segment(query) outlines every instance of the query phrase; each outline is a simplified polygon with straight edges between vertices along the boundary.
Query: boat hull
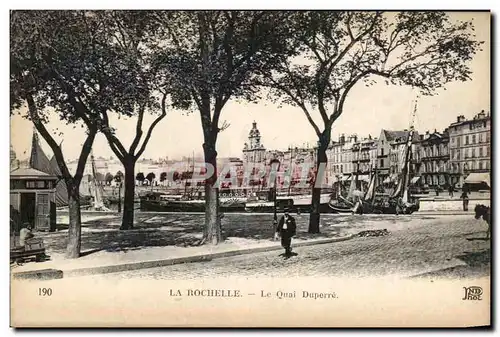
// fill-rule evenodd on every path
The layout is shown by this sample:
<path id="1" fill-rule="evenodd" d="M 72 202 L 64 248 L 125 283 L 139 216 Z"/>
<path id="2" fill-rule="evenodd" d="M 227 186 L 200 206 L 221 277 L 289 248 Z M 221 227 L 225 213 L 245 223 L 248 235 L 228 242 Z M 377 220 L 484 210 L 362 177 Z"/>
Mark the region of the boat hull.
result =
<path id="1" fill-rule="evenodd" d="M 283 212 L 284 208 L 288 207 L 290 213 L 311 213 L 311 205 L 295 205 L 292 203 L 285 203 L 281 204 L 277 202 L 277 212 Z M 274 205 L 271 203 L 265 203 L 258 205 L 247 204 L 244 211 L 251 213 L 274 213 Z M 321 203 L 319 211 L 321 213 L 337 213 L 329 207 L 327 203 Z"/>
<path id="2" fill-rule="evenodd" d="M 192 213 L 205 212 L 205 202 L 196 203 L 192 203 L 179 201 L 168 201 L 146 200 L 141 200 L 140 205 L 140 211 L 159 212 L 173 212 Z M 245 212 L 245 202 L 234 202 L 236 203 L 227 204 L 221 203 L 219 208 L 221 213 L 240 212 Z"/>

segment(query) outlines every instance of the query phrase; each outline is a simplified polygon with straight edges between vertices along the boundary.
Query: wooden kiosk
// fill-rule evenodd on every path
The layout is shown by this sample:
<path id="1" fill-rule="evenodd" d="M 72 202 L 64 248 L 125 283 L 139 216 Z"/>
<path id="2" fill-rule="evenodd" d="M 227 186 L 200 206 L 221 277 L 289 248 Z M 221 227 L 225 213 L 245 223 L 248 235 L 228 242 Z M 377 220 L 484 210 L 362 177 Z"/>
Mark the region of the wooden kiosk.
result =
<path id="1" fill-rule="evenodd" d="M 56 227 L 56 206 L 55 202 L 57 177 L 32 168 L 18 168 L 10 172 L 10 193 L 11 219 L 14 213 L 18 213 L 15 217 L 18 222 L 17 231 L 25 223 L 30 223 L 33 229 L 39 231 L 54 231 Z"/>

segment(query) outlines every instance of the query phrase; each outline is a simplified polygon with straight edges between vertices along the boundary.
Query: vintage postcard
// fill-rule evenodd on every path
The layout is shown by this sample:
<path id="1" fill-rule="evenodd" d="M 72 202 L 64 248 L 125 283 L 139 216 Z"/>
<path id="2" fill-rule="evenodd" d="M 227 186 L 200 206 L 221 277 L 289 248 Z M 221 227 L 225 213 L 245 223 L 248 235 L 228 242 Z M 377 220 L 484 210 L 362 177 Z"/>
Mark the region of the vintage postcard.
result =
<path id="1" fill-rule="evenodd" d="M 11 10 L 10 15 L 10 247 L 11 327 L 489 327 L 491 323 L 491 130 L 490 11 L 270 11 L 213 10 L 209 11 L 123 10 Z"/>

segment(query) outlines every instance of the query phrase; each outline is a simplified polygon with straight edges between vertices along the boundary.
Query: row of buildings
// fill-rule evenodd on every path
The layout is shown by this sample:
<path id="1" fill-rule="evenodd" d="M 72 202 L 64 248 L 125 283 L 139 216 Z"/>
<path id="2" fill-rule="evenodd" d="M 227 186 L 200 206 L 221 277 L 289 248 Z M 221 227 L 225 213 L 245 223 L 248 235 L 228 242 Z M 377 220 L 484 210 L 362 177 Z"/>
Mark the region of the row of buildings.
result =
<path id="1" fill-rule="evenodd" d="M 451 184 L 461 184 L 470 173 L 489 173 L 491 168 L 491 118 L 489 114 L 482 111 L 470 120 L 461 115 L 443 131 L 419 133 L 415 130 L 412 145 L 411 172 L 420 184 L 433 187 Z M 347 180 L 352 173 L 358 172 L 360 180 L 367 180 L 372 169 L 377 168 L 379 176 L 385 183 L 395 180 L 402 167 L 402 154 L 409 134 L 408 130 L 395 131 L 382 129 L 378 137 L 367 136 L 363 138 L 356 135 L 340 135 L 338 139 L 331 142 L 327 152 L 326 183 L 331 184 L 340 180 Z M 256 122 L 254 122 L 248 136 L 248 142 L 244 144 L 242 158 L 218 158 L 219 170 L 228 165 L 236 167 L 239 186 L 243 179 L 243 167 L 249 163 L 269 166 L 272 160 L 277 160 L 280 164 L 280 171 L 289 171 L 292 179 L 303 179 L 304 175 L 300 164 L 306 164 L 312 169 L 316 161 L 317 152 L 315 147 L 290 147 L 285 150 L 267 150 L 261 142 L 261 135 Z M 156 161 L 143 159 L 137 162 L 135 172 L 141 172 L 145 175 L 151 172 L 159 179 L 162 172 L 166 172 L 174 168 L 180 171 L 188 171 L 193 169 L 193 162 L 202 162 L 204 158 L 196 158 L 192 156 L 182 160 Z M 97 171 L 104 175 L 109 172 L 113 175 L 123 169 L 122 163 L 97 156 L 94 161 Z M 11 166 L 20 163 L 11 147 Z M 67 163 L 70 171 L 75 172 L 77 161 Z M 91 174 L 91 164 L 89 160 L 85 173 Z M 279 177 L 278 181 L 282 183 L 285 178 Z M 168 185 L 172 183 L 167 181 L 162 183 Z M 306 173 L 307 178 L 313 173 Z M 267 179 L 263 178 L 259 185 Z"/>
<path id="2" fill-rule="evenodd" d="M 445 130 L 421 133 L 415 131 L 412 143 L 412 154 L 410 170 L 415 178 L 413 182 L 434 187 L 452 184 L 460 186 L 470 173 L 489 173 L 491 169 L 491 115 L 482 111 L 471 119 L 467 119 L 462 115 L 458 116 L 455 122 L 451 123 Z M 380 177 L 385 183 L 396 179 L 397 174 L 401 172 L 403 162 L 402 158 L 403 150 L 408 140 L 409 130 L 394 131 L 382 129 L 378 138 L 370 136 L 363 138 L 353 135 L 340 135 L 337 140 L 332 141 L 327 151 L 328 159 L 326 177 L 328 184 L 349 177 L 352 173 L 357 171 L 361 178 L 367 178 L 372 169 L 377 168 Z M 294 165 L 305 162 L 315 163 L 317 153 L 315 148 L 290 148 L 284 151 L 272 150 L 266 150 L 261 141 L 261 136 L 255 121 L 249 133 L 248 142 L 244 145 L 242 163 L 264 163 L 268 165 L 272 159 L 276 159 L 281 162 L 285 170 Z"/>

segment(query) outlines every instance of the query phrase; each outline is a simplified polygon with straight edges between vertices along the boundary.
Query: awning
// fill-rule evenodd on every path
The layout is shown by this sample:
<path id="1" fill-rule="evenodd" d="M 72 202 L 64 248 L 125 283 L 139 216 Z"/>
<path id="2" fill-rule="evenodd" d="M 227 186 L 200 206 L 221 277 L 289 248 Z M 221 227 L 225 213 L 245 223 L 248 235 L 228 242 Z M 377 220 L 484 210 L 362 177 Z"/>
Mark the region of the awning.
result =
<path id="1" fill-rule="evenodd" d="M 369 182 L 370 180 L 369 175 L 359 175 L 358 177 L 358 181 L 364 181 Z M 350 176 L 346 176 L 342 177 L 342 181 L 350 181 L 356 178 L 352 175 L 348 175 Z"/>
<path id="2" fill-rule="evenodd" d="M 467 183 L 471 184 L 486 183 L 487 185 L 491 187 L 490 180 L 490 174 L 488 173 L 470 173 L 468 177 L 466 178 L 464 182 Z"/>
<path id="3" fill-rule="evenodd" d="M 412 184 L 414 184 L 418 182 L 420 178 L 420 176 L 416 177 L 413 177 L 410 182 Z"/>
<path id="4" fill-rule="evenodd" d="M 397 178 L 397 174 L 393 174 L 395 173 L 392 174 L 383 181 L 383 183 L 387 183 L 396 181 L 398 177 Z"/>

